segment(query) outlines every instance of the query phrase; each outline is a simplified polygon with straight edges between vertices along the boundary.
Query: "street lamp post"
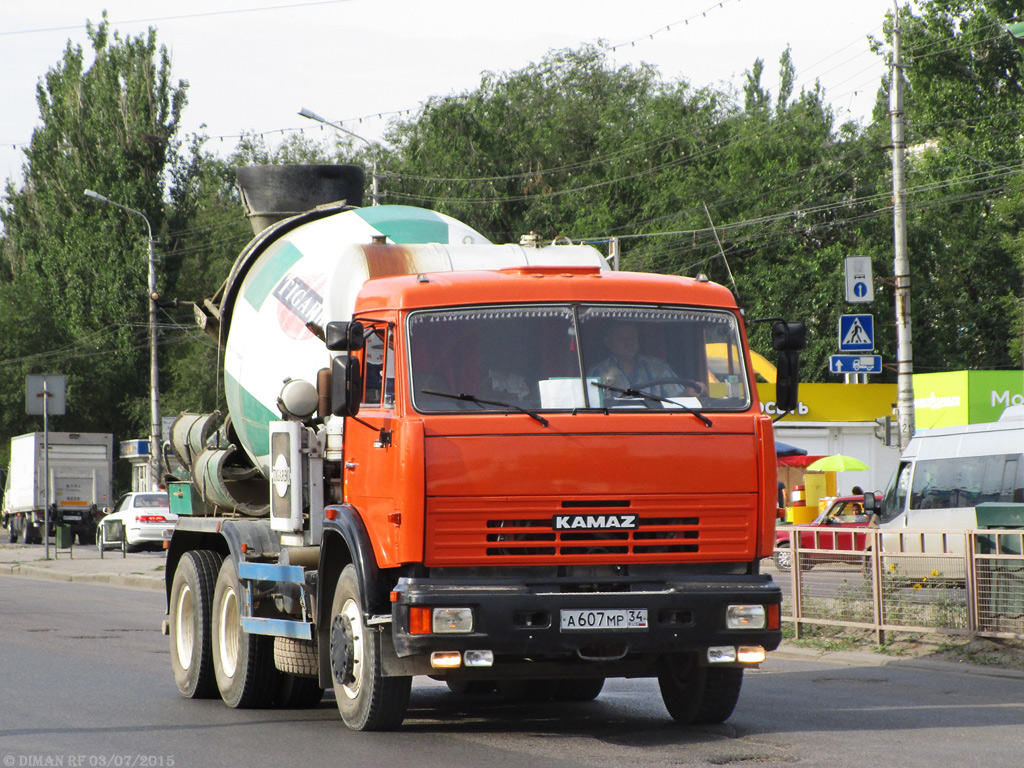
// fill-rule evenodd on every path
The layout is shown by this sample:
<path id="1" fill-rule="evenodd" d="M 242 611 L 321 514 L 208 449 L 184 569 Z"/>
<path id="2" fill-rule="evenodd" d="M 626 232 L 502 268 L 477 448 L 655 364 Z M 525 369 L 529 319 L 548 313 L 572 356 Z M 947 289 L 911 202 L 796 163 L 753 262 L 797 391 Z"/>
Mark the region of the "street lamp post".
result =
<path id="1" fill-rule="evenodd" d="M 92 190 L 86 189 L 85 196 L 112 205 L 139 216 L 145 221 L 148 233 L 148 273 L 150 372 L 151 392 L 150 466 L 149 490 L 157 490 L 161 487 L 162 467 L 162 429 L 159 402 L 159 380 L 157 340 L 156 268 L 154 254 L 154 241 L 150 222 L 144 213 L 116 202 Z"/>
<path id="2" fill-rule="evenodd" d="M 340 125 L 329 120 L 306 108 L 301 108 L 298 114 L 309 119 L 325 124 L 364 142 L 370 147 L 372 155 L 372 198 L 374 206 L 379 205 L 379 193 L 377 167 L 377 161 L 378 149 L 377 144 L 347 129 Z"/>

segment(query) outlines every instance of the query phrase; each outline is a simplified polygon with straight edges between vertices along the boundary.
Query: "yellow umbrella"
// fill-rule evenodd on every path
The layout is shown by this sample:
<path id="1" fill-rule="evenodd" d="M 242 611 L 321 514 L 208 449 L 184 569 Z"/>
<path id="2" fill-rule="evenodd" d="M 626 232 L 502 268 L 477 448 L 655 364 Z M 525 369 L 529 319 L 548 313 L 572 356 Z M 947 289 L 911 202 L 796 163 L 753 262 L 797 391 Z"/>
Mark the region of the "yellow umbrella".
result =
<path id="1" fill-rule="evenodd" d="M 861 471 L 870 469 L 868 465 L 856 458 L 840 454 L 820 458 L 807 466 L 807 471 Z"/>

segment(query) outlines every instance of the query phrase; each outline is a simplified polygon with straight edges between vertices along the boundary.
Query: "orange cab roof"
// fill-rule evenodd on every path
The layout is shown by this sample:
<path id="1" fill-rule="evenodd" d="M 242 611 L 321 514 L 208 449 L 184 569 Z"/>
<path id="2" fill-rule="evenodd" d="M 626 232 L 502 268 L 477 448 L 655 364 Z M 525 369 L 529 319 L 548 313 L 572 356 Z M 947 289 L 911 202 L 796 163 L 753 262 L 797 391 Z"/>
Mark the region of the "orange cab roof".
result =
<path id="1" fill-rule="evenodd" d="M 735 309 L 736 303 L 731 293 L 721 285 L 692 278 L 666 275 L 602 270 L 595 267 L 519 267 L 499 270 L 433 272 L 416 275 L 403 275 L 370 279 L 360 289 L 358 302 L 359 312 L 386 309 L 413 309 L 440 306 L 494 304 L 524 302 L 614 302 L 685 305 Z"/>

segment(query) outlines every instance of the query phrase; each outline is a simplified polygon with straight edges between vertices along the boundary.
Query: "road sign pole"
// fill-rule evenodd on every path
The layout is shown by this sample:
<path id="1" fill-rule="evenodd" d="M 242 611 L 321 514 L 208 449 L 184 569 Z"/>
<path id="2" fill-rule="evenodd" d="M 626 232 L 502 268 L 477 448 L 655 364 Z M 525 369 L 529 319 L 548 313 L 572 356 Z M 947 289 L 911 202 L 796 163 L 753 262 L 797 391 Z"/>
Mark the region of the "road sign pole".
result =
<path id="1" fill-rule="evenodd" d="M 51 492 L 50 483 L 49 460 L 48 431 L 48 402 L 50 395 L 47 381 L 44 377 L 42 394 L 43 402 L 44 442 L 44 471 L 45 475 L 44 488 L 44 524 L 43 537 L 45 544 L 45 559 L 50 560 L 49 543 L 50 505 L 49 501 Z"/>

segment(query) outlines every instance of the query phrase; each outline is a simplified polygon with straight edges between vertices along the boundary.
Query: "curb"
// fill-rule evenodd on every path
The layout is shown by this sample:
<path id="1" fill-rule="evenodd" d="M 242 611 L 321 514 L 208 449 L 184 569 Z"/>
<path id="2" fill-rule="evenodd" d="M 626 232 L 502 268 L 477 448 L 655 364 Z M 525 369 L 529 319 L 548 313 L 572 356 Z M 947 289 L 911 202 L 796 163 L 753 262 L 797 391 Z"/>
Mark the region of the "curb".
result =
<path id="1" fill-rule="evenodd" d="M 79 573 L 63 571 L 41 566 L 14 564 L 1 564 L 0 574 L 50 581 L 79 583 L 102 584 L 161 591 L 165 589 L 164 575 L 88 573 Z"/>
<path id="2" fill-rule="evenodd" d="M 889 656 L 863 651 L 826 651 L 783 644 L 775 651 L 770 653 L 768 659 L 777 658 L 804 661 L 818 661 L 843 664 L 850 666 L 884 666 L 903 667 L 928 670 L 944 674 L 957 673 L 982 676 L 1024 680 L 1024 671 L 995 666 L 980 665 L 961 661 L 950 661 L 908 656 L 903 657 Z"/>

